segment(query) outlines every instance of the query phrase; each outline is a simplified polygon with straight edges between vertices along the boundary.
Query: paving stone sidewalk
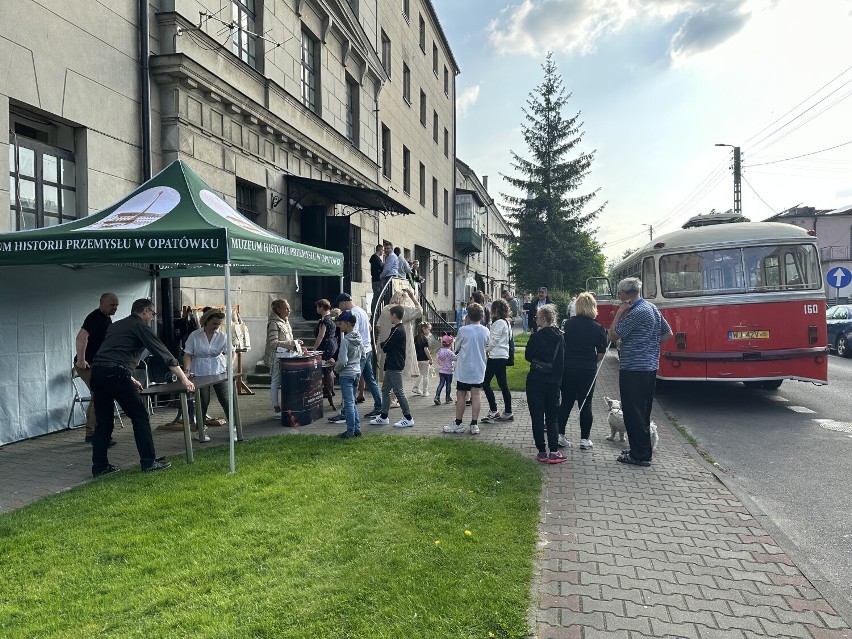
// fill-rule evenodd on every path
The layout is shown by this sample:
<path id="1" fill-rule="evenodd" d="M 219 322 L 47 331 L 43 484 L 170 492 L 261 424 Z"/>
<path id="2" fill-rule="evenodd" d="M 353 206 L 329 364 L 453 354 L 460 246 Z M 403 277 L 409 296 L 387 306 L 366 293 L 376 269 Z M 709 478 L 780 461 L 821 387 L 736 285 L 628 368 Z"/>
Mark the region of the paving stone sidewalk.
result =
<path id="1" fill-rule="evenodd" d="M 594 399 L 594 450 L 567 449 L 568 463 L 544 466 L 538 561 L 533 588 L 533 609 L 529 612 L 531 636 L 540 639 L 581 638 L 642 639 L 648 637 L 750 639 L 758 637 L 820 639 L 852 639 L 852 630 L 762 526 L 706 466 L 693 458 L 658 407 L 654 416 L 661 438 L 652 468 L 625 466 L 614 461 L 623 444 L 603 440 L 608 432 L 604 396 L 618 397 L 617 360 L 612 354 L 605 360 Z M 90 481 L 91 450 L 81 429 L 60 432 L 0 448 L 0 513 L 20 507 L 39 498 Z M 320 423 L 297 429 L 284 429 L 271 413 L 268 390 L 260 388 L 254 396 L 239 397 L 246 438 L 307 433 L 335 435 L 342 427 Z M 415 427 L 407 429 L 364 426 L 364 430 L 404 436 L 472 437 L 444 435 L 439 430 L 453 418 L 453 405 L 434 406 L 431 397 L 411 398 Z M 532 458 L 535 453 L 524 394 L 515 393 L 515 422 L 482 426 L 481 440 L 509 446 Z M 115 432 L 118 445 L 109 451 L 111 462 L 138 473 L 138 460 L 130 426 Z M 183 455 L 183 433 L 157 430 L 154 441 L 159 455 Z M 227 443 L 227 429 L 211 427 L 209 444 L 193 443 L 196 449 Z M 151 423 L 156 426 L 172 419 L 175 409 L 158 409 Z M 568 435 L 575 442 L 579 437 L 576 415 L 572 415 Z M 210 414 L 217 415 L 215 401 Z"/>

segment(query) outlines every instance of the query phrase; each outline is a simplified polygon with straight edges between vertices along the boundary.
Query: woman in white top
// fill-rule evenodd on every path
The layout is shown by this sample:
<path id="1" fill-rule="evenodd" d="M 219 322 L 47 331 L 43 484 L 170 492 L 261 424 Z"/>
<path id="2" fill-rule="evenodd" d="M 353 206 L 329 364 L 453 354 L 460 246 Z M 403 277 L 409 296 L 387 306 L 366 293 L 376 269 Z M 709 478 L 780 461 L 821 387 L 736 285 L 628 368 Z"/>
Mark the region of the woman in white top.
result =
<path id="1" fill-rule="evenodd" d="M 224 311 L 213 307 L 202 315 L 200 322 L 201 327 L 190 334 L 184 347 L 183 366 L 185 372 L 197 377 L 222 374 L 226 372 L 226 353 L 228 349 L 227 336 L 220 329 L 225 319 Z M 227 415 L 229 414 L 228 391 L 227 379 L 212 385 L 219 402 Z M 205 416 L 210 402 L 210 386 L 199 389 L 202 411 Z"/>
<path id="2" fill-rule="evenodd" d="M 490 334 L 486 349 L 487 361 L 483 387 L 489 406 L 489 412 L 482 422 L 487 423 L 495 421 L 513 421 L 511 394 L 507 382 L 506 371 L 509 355 L 509 348 L 512 329 L 510 324 L 511 314 L 508 304 L 502 299 L 492 301 Z M 495 375 L 504 400 L 504 410 L 502 414 L 498 412 L 495 394 L 491 387 L 491 382 Z"/>

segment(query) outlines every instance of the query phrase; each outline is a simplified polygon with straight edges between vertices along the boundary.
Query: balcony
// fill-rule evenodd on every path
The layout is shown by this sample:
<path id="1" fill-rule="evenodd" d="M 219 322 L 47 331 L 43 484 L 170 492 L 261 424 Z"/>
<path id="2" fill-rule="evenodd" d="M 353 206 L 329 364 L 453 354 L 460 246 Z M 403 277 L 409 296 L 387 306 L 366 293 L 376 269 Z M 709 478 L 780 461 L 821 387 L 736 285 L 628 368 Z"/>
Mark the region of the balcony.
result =
<path id="1" fill-rule="evenodd" d="M 827 263 L 839 261 L 850 261 L 850 246 L 829 246 L 820 248 L 820 255 L 822 263 Z"/>
<path id="2" fill-rule="evenodd" d="M 455 207 L 455 240 L 456 250 L 465 255 L 477 252 L 482 252 L 482 230 L 485 207 L 476 193 L 477 192 L 457 189 Z"/>

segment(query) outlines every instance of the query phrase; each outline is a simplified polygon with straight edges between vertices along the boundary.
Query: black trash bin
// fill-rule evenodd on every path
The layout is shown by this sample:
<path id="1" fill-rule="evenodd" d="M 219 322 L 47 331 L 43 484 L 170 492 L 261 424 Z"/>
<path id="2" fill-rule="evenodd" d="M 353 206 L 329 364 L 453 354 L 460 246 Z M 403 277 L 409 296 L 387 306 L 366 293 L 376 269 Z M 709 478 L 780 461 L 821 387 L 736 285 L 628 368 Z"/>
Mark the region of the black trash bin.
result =
<path id="1" fill-rule="evenodd" d="M 277 363 L 280 369 L 282 404 L 282 426 L 289 427 L 304 426 L 322 418 L 323 414 L 323 405 L 322 363 L 321 352 L 311 355 L 279 359 Z"/>

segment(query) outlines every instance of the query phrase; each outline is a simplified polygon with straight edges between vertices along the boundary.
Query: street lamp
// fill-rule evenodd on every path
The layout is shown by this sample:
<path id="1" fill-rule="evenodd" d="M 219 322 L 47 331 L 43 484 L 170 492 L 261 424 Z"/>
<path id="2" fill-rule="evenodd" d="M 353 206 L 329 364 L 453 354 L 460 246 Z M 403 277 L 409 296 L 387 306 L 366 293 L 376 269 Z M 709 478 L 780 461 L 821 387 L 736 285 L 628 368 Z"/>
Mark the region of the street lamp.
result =
<path id="1" fill-rule="evenodd" d="M 734 213 L 738 216 L 742 216 L 741 187 L 741 161 L 740 147 L 728 144 L 718 143 L 714 146 L 721 147 L 729 147 L 733 149 L 734 165 L 733 163 L 734 183 Z"/>
<path id="2" fill-rule="evenodd" d="M 640 225 L 648 227 L 649 233 L 649 238 L 650 242 L 653 242 L 653 226 L 649 224 L 642 224 Z"/>

